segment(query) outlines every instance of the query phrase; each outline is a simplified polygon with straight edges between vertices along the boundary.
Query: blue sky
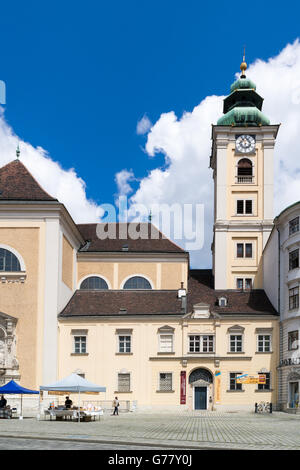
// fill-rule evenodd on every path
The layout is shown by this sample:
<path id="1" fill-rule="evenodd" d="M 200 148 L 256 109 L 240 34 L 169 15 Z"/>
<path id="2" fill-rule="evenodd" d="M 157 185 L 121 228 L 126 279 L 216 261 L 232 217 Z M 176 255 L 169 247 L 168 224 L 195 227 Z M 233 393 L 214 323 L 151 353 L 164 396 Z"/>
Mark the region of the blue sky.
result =
<path id="1" fill-rule="evenodd" d="M 144 148 L 150 136 L 136 134 L 137 123 L 146 115 L 153 124 L 160 123 L 162 114 L 174 112 L 179 121 L 185 111 L 192 112 L 206 96 L 227 94 L 241 63 L 243 46 L 246 45 L 246 59 L 249 65 L 259 59 L 266 62 L 295 41 L 299 34 L 299 20 L 300 6 L 295 2 L 287 1 L 278 8 L 273 1 L 255 1 L 238 5 L 232 2 L 217 1 L 213 2 L 165 0 L 147 2 L 143 0 L 113 1 L 53 1 L 4 2 L 1 6 L 1 32 L 0 79 L 5 81 L 7 89 L 7 100 L 5 108 L 5 120 L 19 138 L 35 147 L 41 147 L 65 169 L 74 168 L 76 173 L 86 183 L 86 196 L 98 203 L 114 203 L 114 195 L 117 191 L 115 175 L 123 169 L 133 170 L 135 177 L 132 194 L 136 194 L 140 184 L 155 169 L 166 169 L 167 162 L 157 149 L 160 145 L 152 144 L 152 159 Z M 200 165 L 195 164 L 194 172 L 207 172 L 209 147 Z M 210 138 L 208 129 L 203 135 L 205 150 Z M 268 83 L 261 83 L 265 99 L 269 88 Z M 279 93 L 275 91 L 264 103 L 275 100 Z M 217 115 L 207 113 L 208 125 Z M 273 112 L 274 119 L 282 123 L 282 116 Z M 204 264 L 208 265 L 208 253 L 208 239 Z M 200 194 L 190 198 L 202 202 Z M 184 182 L 188 186 L 188 173 Z M 218 105 L 221 113 L 221 99 Z"/>
<path id="2" fill-rule="evenodd" d="M 299 5 L 295 2 L 285 2 L 285 8 L 278 10 L 273 2 L 251 2 L 251 8 L 236 8 L 233 2 L 165 1 L 68 1 L 53 1 L 6 2 L 1 5 L 1 46 L 0 78 L 6 82 L 7 92 L 6 119 L 20 137 L 36 146 L 42 146 L 65 168 L 74 167 L 87 184 L 87 196 L 99 202 L 112 202 L 115 190 L 114 175 L 123 168 L 133 169 L 137 177 L 142 177 L 159 162 L 149 159 L 142 149 L 145 144 L 145 137 L 136 135 L 136 123 L 145 113 L 154 124 L 162 112 L 174 110 L 179 117 L 184 110 L 190 110 L 206 96 L 212 94 L 226 94 L 240 63 L 243 46 L 245 43 L 248 63 L 259 57 L 264 59 L 276 54 L 290 41 L 294 40 L 299 32 Z"/>

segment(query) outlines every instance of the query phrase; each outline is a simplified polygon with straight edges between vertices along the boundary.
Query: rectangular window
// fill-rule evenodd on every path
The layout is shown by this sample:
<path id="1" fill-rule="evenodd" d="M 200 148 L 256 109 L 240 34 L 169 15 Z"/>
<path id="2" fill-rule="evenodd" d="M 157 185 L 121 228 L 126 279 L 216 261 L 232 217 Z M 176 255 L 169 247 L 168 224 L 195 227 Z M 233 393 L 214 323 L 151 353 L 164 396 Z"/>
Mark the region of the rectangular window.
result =
<path id="1" fill-rule="evenodd" d="M 258 390 L 270 390 L 270 373 L 265 373 L 265 372 L 261 375 L 265 375 L 266 377 L 266 383 L 264 384 L 258 384 Z"/>
<path id="2" fill-rule="evenodd" d="M 289 270 L 291 270 L 299 267 L 299 249 L 296 249 L 289 253 Z"/>
<path id="3" fill-rule="evenodd" d="M 252 204 L 252 200 L 237 200 L 237 206 L 236 211 L 237 209 L 237 214 L 242 214 L 240 215 L 248 214 L 252 214 L 253 212 Z"/>
<path id="4" fill-rule="evenodd" d="M 244 244 L 242 243 L 237 243 L 237 258 L 243 258 L 244 256 Z"/>
<path id="5" fill-rule="evenodd" d="M 128 373 L 119 373 L 118 376 L 118 391 L 121 392 L 130 392 L 130 374 Z"/>
<path id="6" fill-rule="evenodd" d="M 295 218 L 289 222 L 289 235 L 293 235 L 292 234 L 299 231 L 299 217 L 297 217 Z"/>
<path id="7" fill-rule="evenodd" d="M 172 391 L 172 373 L 160 373 L 159 376 L 159 390 L 164 391 Z"/>
<path id="8" fill-rule="evenodd" d="M 173 334 L 161 334 L 159 339 L 160 347 L 160 352 L 173 352 Z"/>
<path id="9" fill-rule="evenodd" d="M 253 250 L 253 244 L 251 243 L 237 243 L 237 258 L 252 258 Z"/>
<path id="10" fill-rule="evenodd" d="M 119 353 L 130 353 L 131 351 L 131 336 L 126 336 L 120 335 L 119 338 Z"/>
<path id="11" fill-rule="evenodd" d="M 258 335 L 257 352 L 271 352 L 271 335 Z"/>
<path id="12" fill-rule="evenodd" d="M 298 309 L 299 307 L 299 287 L 294 287 L 296 288 L 289 289 L 289 310 Z"/>
<path id="13" fill-rule="evenodd" d="M 242 335 L 230 335 L 230 352 L 242 352 Z"/>
<path id="14" fill-rule="evenodd" d="M 212 335 L 190 335 L 189 338 L 189 352 L 214 352 L 214 336 Z"/>
<path id="15" fill-rule="evenodd" d="M 87 343 L 86 338 L 86 336 L 74 336 L 74 353 L 79 354 L 83 354 L 87 352 L 86 343 Z"/>
<path id="16" fill-rule="evenodd" d="M 288 350 L 297 350 L 298 348 L 298 330 L 294 331 L 292 331 L 288 333 Z"/>
<path id="17" fill-rule="evenodd" d="M 246 258 L 252 258 L 252 243 L 246 243 L 245 245 L 246 249 L 245 250 L 245 254 Z"/>
<path id="18" fill-rule="evenodd" d="M 252 288 L 252 282 L 253 282 L 251 278 L 237 278 L 236 281 L 236 288 L 240 290 L 251 290 Z"/>
<path id="19" fill-rule="evenodd" d="M 230 373 L 230 390 L 242 390 L 242 384 L 236 383 L 236 377 L 243 374 L 240 372 L 236 372 L 234 373 Z"/>

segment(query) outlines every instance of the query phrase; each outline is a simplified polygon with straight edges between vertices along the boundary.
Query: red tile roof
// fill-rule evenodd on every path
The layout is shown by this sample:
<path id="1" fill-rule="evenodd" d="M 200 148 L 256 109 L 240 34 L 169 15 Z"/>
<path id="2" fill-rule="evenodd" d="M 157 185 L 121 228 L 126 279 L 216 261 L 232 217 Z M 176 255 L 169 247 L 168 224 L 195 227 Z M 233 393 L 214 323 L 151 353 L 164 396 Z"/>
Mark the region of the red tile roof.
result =
<path id="1" fill-rule="evenodd" d="M 182 309 L 181 300 L 177 296 L 178 290 L 109 290 L 99 291 L 77 290 L 67 305 L 59 315 L 61 317 L 95 316 L 142 315 L 184 315 Z M 263 290 L 255 290 L 244 292 L 227 290 L 223 291 L 216 291 L 213 287 L 213 280 L 211 270 L 191 270 L 189 281 L 189 290 L 187 298 L 187 313 L 192 312 L 194 304 L 201 303 L 207 303 L 210 307 L 210 312 L 222 315 L 277 315 L 276 311 L 271 304 Z M 225 307 L 218 307 L 218 298 L 224 294 L 228 300 L 228 305 Z"/>
<path id="2" fill-rule="evenodd" d="M 0 168 L 0 200 L 29 201 L 58 201 L 45 192 L 24 165 L 20 160 L 15 160 Z"/>
<path id="3" fill-rule="evenodd" d="M 84 239 L 88 241 L 87 246 L 82 247 L 80 251 L 91 252 L 122 252 L 126 251 L 130 252 L 169 253 L 186 253 L 183 249 L 167 238 L 152 224 L 148 223 L 110 223 L 106 224 L 78 224 L 77 226 Z M 102 234 L 106 230 L 110 235 L 104 239 L 100 239 L 96 233 L 100 234 L 100 230 Z M 135 235 L 136 239 L 132 239 Z"/>

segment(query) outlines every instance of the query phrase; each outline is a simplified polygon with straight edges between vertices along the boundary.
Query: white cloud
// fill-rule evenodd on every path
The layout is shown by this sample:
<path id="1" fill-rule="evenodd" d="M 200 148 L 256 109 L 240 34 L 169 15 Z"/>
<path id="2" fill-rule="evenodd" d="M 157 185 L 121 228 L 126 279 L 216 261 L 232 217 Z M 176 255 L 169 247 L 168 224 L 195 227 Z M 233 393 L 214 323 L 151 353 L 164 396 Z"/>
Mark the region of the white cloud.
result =
<path id="1" fill-rule="evenodd" d="M 138 135 L 142 135 L 145 134 L 151 129 L 152 125 L 152 124 L 147 115 L 144 115 L 138 122 L 137 124 L 136 131 Z"/>
<path id="2" fill-rule="evenodd" d="M 126 196 L 130 194 L 133 190 L 130 184 L 129 183 L 135 180 L 134 174 L 132 170 L 128 171 L 126 169 L 119 172 L 115 175 L 115 181 L 117 185 L 118 191 L 118 196 Z"/>
<path id="3" fill-rule="evenodd" d="M 179 118 L 173 112 L 163 113 L 148 133 L 145 149 L 150 157 L 160 152 L 165 156 L 166 168 L 155 168 L 141 181 L 138 190 L 131 196 L 131 203 L 150 206 L 154 203 L 201 203 L 205 204 L 205 244 L 203 249 L 191 254 L 193 266 L 206 267 L 211 266 L 211 258 L 210 245 L 212 238 L 213 208 L 213 197 L 212 170 L 208 169 L 211 146 L 211 123 L 215 123 L 222 114 L 222 106 L 223 96 L 211 96 L 206 98 L 190 112 Z M 300 148 L 299 144 L 300 124 L 300 45 L 298 40 L 288 45 L 276 56 L 266 61 L 258 60 L 248 68 L 247 74 L 257 85 L 257 92 L 264 97 L 263 111 L 274 124 L 282 123 L 278 136 L 275 151 L 275 215 L 287 205 L 300 199 Z M 229 93 L 230 83 L 224 83 L 224 92 Z"/>
<path id="4" fill-rule="evenodd" d="M 30 144 L 19 139 L 5 120 L 3 109 L 0 109 L 0 167 L 12 161 L 16 156 L 16 148 L 19 143 L 21 152 L 20 159 L 39 183 L 51 196 L 56 198 L 65 205 L 74 219 L 76 223 L 94 222 L 99 221 L 103 211 L 95 202 L 87 199 L 85 188 L 85 183 L 76 173 L 74 169 L 64 170 L 59 163 L 52 160 L 44 149 L 40 147 L 35 148 Z"/>

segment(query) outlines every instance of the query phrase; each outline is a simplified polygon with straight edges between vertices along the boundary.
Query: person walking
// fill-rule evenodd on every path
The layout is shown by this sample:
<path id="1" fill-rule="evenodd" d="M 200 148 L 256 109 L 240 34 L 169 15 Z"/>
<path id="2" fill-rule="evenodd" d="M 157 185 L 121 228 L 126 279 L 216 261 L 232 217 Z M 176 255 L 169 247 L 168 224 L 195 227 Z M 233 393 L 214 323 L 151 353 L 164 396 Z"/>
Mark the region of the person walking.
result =
<path id="1" fill-rule="evenodd" d="M 118 397 L 115 397 L 114 401 L 113 399 L 113 406 L 114 410 L 112 414 L 113 415 L 119 415 L 118 411 L 119 403 Z"/>

